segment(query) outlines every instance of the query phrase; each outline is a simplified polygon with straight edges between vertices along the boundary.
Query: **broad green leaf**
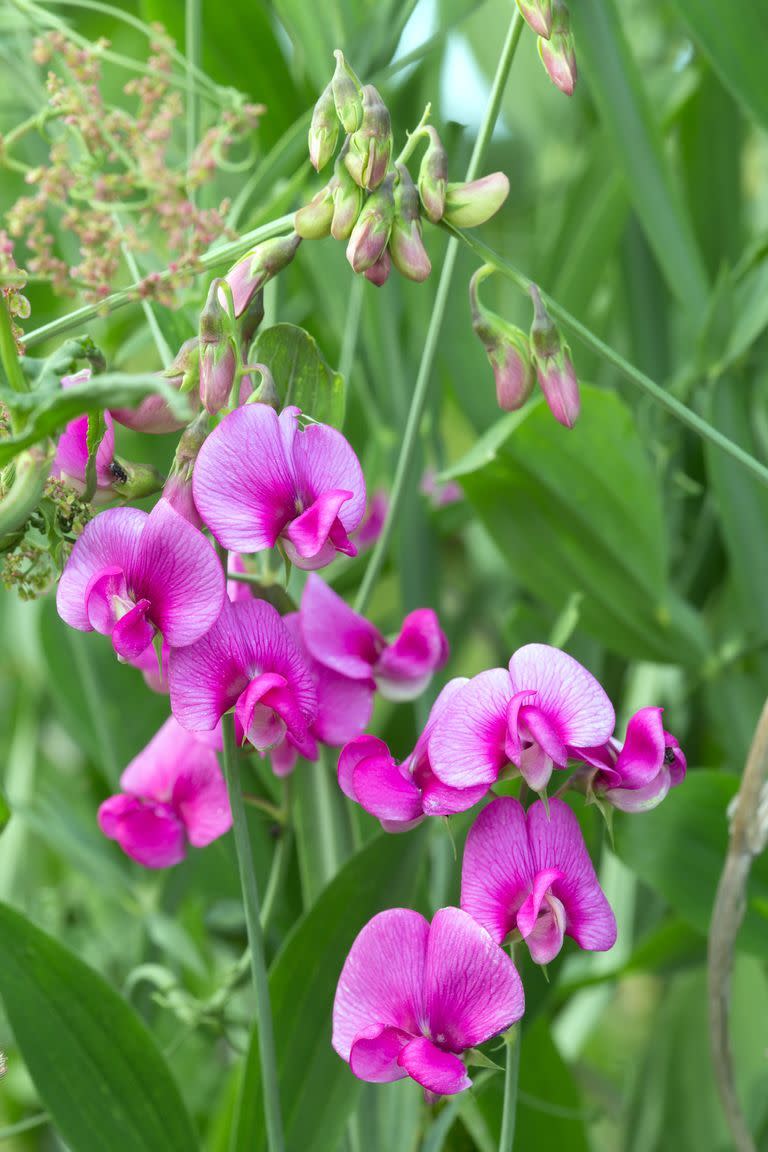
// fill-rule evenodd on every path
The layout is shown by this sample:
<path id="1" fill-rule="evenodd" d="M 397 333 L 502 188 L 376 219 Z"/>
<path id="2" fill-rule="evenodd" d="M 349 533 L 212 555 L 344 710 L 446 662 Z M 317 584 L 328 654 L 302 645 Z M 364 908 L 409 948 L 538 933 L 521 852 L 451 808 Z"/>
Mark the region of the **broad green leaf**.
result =
<path id="1" fill-rule="evenodd" d="M 373 915 L 389 907 L 405 905 L 412 901 L 419 877 L 424 838 L 420 830 L 402 837 L 379 835 L 344 866 L 293 930 L 272 965 L 269 982 L 277 1051 L 277 1064 L 287 1148 L 311 1152 L 328 1152 L 339 1147 L 348 1116 L 358 1097 L 360 1083 L 331 1048 L 331 1013 L 337 982 L 347 954 L 358 932 Z M 238 1121 L 233 1134 L 232 1150 L 266 1151 L 261 1081 L 257 1036 L 253 1034 L 243 1081 Z"/>
<path id="2" fill-rule="evenodd" d="M 697 663 L 705 646 L 700 624 L 689 607 L 676 598 L 667 585 L 665 532 L 659 486 L 628 408 L 615 394 L 587 387 L 582 389 L 582 413 L 574 430 L 566 430 L 555 423 L 543 399 L 502 418 L 448 474 L 458 479 L 475 509 L 501 550 L 514 578 L 533 595 L 561 612 L 575 593 L 581 593 L 579 625 L 612 649 L 630 657 Z"/>
<path id="3" fill-rule="evenodd" d="M 314 420 L 340 428 L 343 424 L 345 407 L 345 384 L 341 376 L 328 366 L 314 338 L 302 329 L 292 324 L 281 323 L 259 333 L 251 354 L 251 361 L 265 364 L 272 372 L 283 406 L 295 405 Z"/>
<path id="4" fill-rule="evenodd" d="M 106 1148 L 128 1152 L 194 1152 L 198 1139 L 175 1082 L 153 1038 L 139 1017 L 99 974 L 9 906 L 0 903 L 0 994 L 18 1045 L 42 1101 L 71 1152 L 105 1152 Z"/>

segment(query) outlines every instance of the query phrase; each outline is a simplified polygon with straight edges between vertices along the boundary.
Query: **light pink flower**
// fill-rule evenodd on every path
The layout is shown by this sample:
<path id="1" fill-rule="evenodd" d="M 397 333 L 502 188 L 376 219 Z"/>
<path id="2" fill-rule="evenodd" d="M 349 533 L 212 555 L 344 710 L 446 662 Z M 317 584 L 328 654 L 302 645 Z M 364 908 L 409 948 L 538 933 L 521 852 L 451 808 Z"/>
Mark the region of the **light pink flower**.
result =
<path id="1" fill-rule="evenodd" d="M 214 626 L 193 645 L 171 650 L 169 672 L 171 705 L 176 719 L 191 732 L 213 731 L 224 714 L 234 707 L 238 732 L 258 750 L 264 752 L 280 744 L 288 734 L 300 748 L 304 745 L 317 712 L 317 697 L 311 674 L 303 656 L 275 608 L 265 601 L 253 599 L 231 603 L 227 599 Z"/>
<path id="2" fill-rule="evenodd" d="M 396 762 L 384 741 L 369 735 L 360 736 L 346 744 L 341 753 L 338 765 L 338 781 L 343 792 L 380 820 L 385 830 L 391 832 L 407 831 L 429 815 L 449 815 L 466 810 L 483 798 L 489 788 L 484 784 L 466 789 L 452 788 L 440 782 L 432 771 L 428 751 L 430 738 L 436 724 L 467 680 L 457 677 L 444 687 L 434 704 L 425 727 L 411 755 L 401 763 Z"/>
<path id="3" fill-rule="evenodd" d="M 368 505 L 366 517 L 353 535 L 353 541 L 360 552 L 365 550 L 377 541 L 383 528 L 389 505 L 389 498 L 385 489 L 378 489 L 374 493 Z"/>
<path id="4" fill-rule="evenodd" d="M 638 711 L 629 721 L 624 745 L 612 738 L 601 748 L 581 749 L 581 757 L 597 769 L 590 782 L 590 790 L 598 797 L 617 809 L 627 812 L 648 811 L 660 804 L 672 787 L 682 783 L 686 773 L 686 759 L 675 737 L 664 730 L 662 720 L 663 708 L 647 707 Z"/>
<path id="5" fill-rule="evenodd" d="M 477 818 L 468 835 L 463 858 L 461 906 L 482 925 L 499 944 L 514 930 L 525 940 L 535 963 L 548 964 L 561 950 L 564 935 L 570 935 L 585 950 L 609 950 L 616 940 L 616 921 L 598 881 L 575 815 L 565 803 L 555 798 L 549 801 L 549 815 L 543 802 L 537 800 L 526 812 L 517 799 L 502 796 L 487 806 Z"/>
<path id="6" fill-rule="evenodd" d="M 57 611 L 67 624 L 82 631 L 94 630 L 110 636 L 117 655 L 126 661 L 136 659 L 150 644 L 158 631 L 172 647 L 194 643 L 215 622 L 224 600 L 224 574 L 213 547 L 204 536 L 177 514 L 167 501 L 160 500 L 149 515 L 135 508 L 108 509 L 90 521 L 75 545 L 60 580 L 57 592 Z"/>
<path id="7" fill-rule="evenodd" d="M 82 415 L 69 423 L 59 438 L 51 473 L 55 477 L 62 479 L 80 492 L 84 491 L 88 458 L 87 436 L 88 432 L 88 415 Z M 104 412 L 105 431 L 96 453 L 95 463 L 96 467 L 97 491 L 110 489 L 116 478 L 112 470 L 115 447 L 114 427 L 111 413 Z M 90 369 L 85 369 L 77 374 L 63 377 L 61 383 L 63 389 L 89 381 L 91 374 Z M 104 502 L 111 497 L 109 493 Z"/>
<path id="8" fill-rule="evenodd" d="M 322 423 L 299 427 L 299 408 L 287 407 L 279 416 L 266 404 L 249 404 L 227 415 L 202 446 L 195 466 L 193 486 L 195 505 L 219 542 L 230 550 L 251 553 L 274 547 L 279 539 L 289 559 L 299 568 L 312 569 L 325 566 L 340 552 L 353 556 L 357 550 L 349 538 L 363 517 L 366 499 L 364 477 L 355 453 L 341 433 Z"/>
<path id="9" fill-rule="evenodd" d="M 405 617 L 400 634 L 389 644 L 375 626 L 348 606 L 320 577 L 310 574 L 304 589 L 301 606 L 301 626 L 305 644 L 314 659 L 323 665 L 351 679 L 373 682 L 386 699 L 398 701 L 412 700 L 426 688 L 434 672 L 444 665 L 448 657 L 448 645 L 436 615 L 431 609 L 418 609 Z"/>
<path id="10" fill-rule="evenodd" d="M 535 792 L 545 789 L 554 767 L 565 768 L 570 755 L 578 756 L 578 748 L 602 745 L 614 728 L 613 707 L 599 683 L 577 661 L 556 648 L 535 643 L 519 649 L 510 659 L 509 670 L 495 669 L 481 673 L 467 684 L 435 729 L 430 742 L 430 757 L 436 777 L 453 788 L 466 788 L 493 784 L 505 767 L 512 763 Z"/>
<path id="11" fill-rule="evenodd" d="M 99 808 L 98 818 L 102 833 L 117 841 L 127 855 L 148 868 L 161 868 L 176 864 L 186 856 L 187 846 L 204 847 L 228 831 L 232 822 L 226 787 L 215 752 L 182 728 L 171 716 L 149 743 L 127 767 L 120 778 L 122 792 L 106 800 Z"/>
<path id="12" fill-rule="evenodd" d="M 512 960 L 469 915 L 456 907 L 439 909 L 430 925 L 418 912 L 396 908 L 378 914 L 362 929 L 352 946 L 339 979 L 333 1010 L 333 1047 L 358 1078 L 377 1084 L 410 1077 L 433 1094 L 455 1094 L 472 1085 L 459 1054 L 504 1031 L 522 1016 L 524 1009 L 523 987 Z"/>

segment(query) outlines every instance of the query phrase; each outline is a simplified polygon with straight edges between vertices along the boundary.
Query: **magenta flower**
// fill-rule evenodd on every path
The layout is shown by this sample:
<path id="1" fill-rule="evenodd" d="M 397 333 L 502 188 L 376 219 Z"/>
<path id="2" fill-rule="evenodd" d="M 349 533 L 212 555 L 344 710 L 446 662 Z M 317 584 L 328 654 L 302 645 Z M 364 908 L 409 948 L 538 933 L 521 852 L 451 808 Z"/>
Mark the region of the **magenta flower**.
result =
<path id="1" fill-rule="evenodd" d="M 614 710 L 603 689 L 585 668 L 564 652 L 546 645 L 532 644 L 520 648 L 510 659 L 509 670 L 495 669 L 478 674 L 462 691 L 459 699 L 437 725 L 430 741 L 430 756 L 435 775 L 444 783 L 458 789 L 493 784 L 505 767 L 511 762 L 535 791 L 544 790 L 554 767 L 565 768 L 570 755 L 579 756 L 577 749 L 604 744 L 614 727 Z"/>
<path id="2" fill-rule="evenodd" d="M 205 537 L 177 514 L 167 501 L 160 500 L 149 515 L 135 508 L 108 509 L 90 521 L 75 545 L 60 580 L 57 592 L 57 611 L 67 624 L 82 631 L 95 630 L 110 637 L 118 657 L 131 661 L 143 653 L 158 631 L 171 647 L 194 643 L 215 622 L 224 599 L 224 575 L 215 551 Z"/>
<path id="3" fill-rule="evenodd" d="M 430 924 L 414 910 L 394 909 L 377 914 L 359 933 L 348 955 L 339 980 L 333 1010 L 333 1047 L 358 1078 L 378 1084 L 409 1076 L 429 1092 L 442 1095 L 460 1092 L 472 1085 L 459 1054 L 506 1030 L 524 1014 L 524 991 L 513 961 L 468 914 L 458 908 L 439 909 Z"/>
<path id="4" fill-rule="evenodd" d="M 405 617 L 399 635 L 389 644 L 375 626 L 354 611 L 319 577 L 310 574 L 304 589 L 301 606 L 301 626 L 305 644 L 316 661 L 350 679 L 367 681 L 375 685 L 386 699 L 398 701 L 412 700 L 426 688 L 434 672 L 444 665 L 448 657 L 448 645 L 436 615 L 431 609 L 418 609 Z"/>
<path id="5" fill-rule="evenodd" d="M 322 423 L 299 427 L 299 408 L 287 407 L 279 416 L 266 404 L 250 404 L 229 413 L 202 446 L 194 469 L 194 499 L 198 510 L 220 543 L 229 550 L 251 553 L 274 547 L 279 540 L 289 559 L 299 568 L 314 569 L 328 565 L 338 551 L 354 557 L 356 550 L 348 535 L 358 527 L 364 513 L 366 499 L 364 477 L 355 453 L 341 433 Z"/>
<path id="6" fill-rule="evenodd" d="M 564 935 L 569 935 L 585 950 L 609 950 L 617 939 L 615 917 L 600 887 L 573 810 L 557 798 L 549 801 L 549 815 L 543 802 L 537 800 L 526 812 L 517 799 L 502 796 L 488 805 L 477 818 L 468 835 L 463 858 L 461 905 L 500 944 L 510 932 L 519 932 L 536 963 L 547 964 L 561 951 Z"/>
<path id="7" fill-rule="evenodd" d="M 120 778 L 121 793 L 108 798 L 99 808 L 98 819 L 102 831 L 108 838 L 116 840 L 127 855 L 147 868 L 163 868 L 177 863 L 185 857 L 187 846 L 204 847 L 228 831 L 232 822 L 226 787 L 215 752 L 182 728 L 171 716 L 149 743 L 127 767 Z"/>
<path id="8" fill-rule="evenodd" d="M 353 540 L 359 551 L 365 550 L 377 541 L 381 534 L 388 510 L 389 500 L 387 492 L 383 489 L 378 489 L 374 493 L 367 507 L 367 514 L 354 534 Z"/>
<path id="9" fill-rule="evenodd" d="M 664 730 L 662 720 L 663 708 L 647 707 L 638 711 L 629 721 L 624 745 L 611 738 L 602 748 L 581 750 L 581 757 L 597 769 L 590 782 L 590 790 L 595 795 L 617 809 L 627 812 L 648 811 L 660 804 L 672 787 L 681 783 L 686 773 L 686 759 L 675 737 Z"/>
<path id="10" fill-rule="evenodd" d="M 169 690 L 168 685 L 168 666 L 170 650 L 167 644 L 164 640 L 161 646 L 161 657 L 159 662 L 154 645 L 150 645 L 136 657 L 128 662 L 142 672 L 147 687 L 158 694 L 167 694 Z"/>
<path id="11" fill-rule="evenodd" d="M 176 719 L 191 732 L 203 732 L 215 729 L 222 716 L 234 707 L 239 736 L 263 752 L 275 747 L 289 734 L 299 748 L 304 745 L 317 712 L 317 698 L 310 671 L 300 651 L 275 608 L 265 601 L 253 599 L 231 603 L 226 600 L 216 623 L 200 640 L 190 646 L 171 650 L 169 673 L 171 705 Z"/>
<path id="12" fill-rule="evenodd" d="M 59 438 L 51 473 L 55 477 L 60 478 L 80 492 L 84 492 L 88 459 L 87 435 L 88 431 L 88 415 L 82 415 L 69 423 Z M 104 412 L 105 432 L 97 450 L 95 462 L 96 468 L 97 492 L 111 489 L 116 477 L 112 469 L 115 448 L 114 425 L 110 412 Z M 63 389 L 88 381 L 91 374 L 90 369 L 85 369 L 77 374 L 63 377 L 61 383 Z M 106 503 L 113 495 L 109 491 L 103 498 Z"/>
<path id="13" fill-rule="evenodd" d="M 341 753 L 338 765 L 338 781 L 343 792 L 380 820 L 385 830 L 391 832 L 407 831 L 429 815 L 449 815 L 469 809 L 487 793 L 488 786 L 484 784 L 465 789 L 452 788 L 444 784 L 433 774 L 429 757 L 429 740 L 436 724 L 464 685 L 469 682 L 464 678 L 455 678 L 444 687 L 434 704 L 425 727 L 411 755 L 401 763 L 396 762 L 384 741 L 369 735 L 360 736 L 346 744 Z"/>

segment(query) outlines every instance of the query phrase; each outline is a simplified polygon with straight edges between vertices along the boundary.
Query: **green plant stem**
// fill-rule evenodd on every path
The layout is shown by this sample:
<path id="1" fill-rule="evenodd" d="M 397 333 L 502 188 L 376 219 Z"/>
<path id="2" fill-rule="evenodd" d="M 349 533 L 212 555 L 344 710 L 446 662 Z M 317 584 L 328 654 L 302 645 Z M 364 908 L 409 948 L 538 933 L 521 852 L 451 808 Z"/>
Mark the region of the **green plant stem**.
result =
<path id="1" fill-rule="evenodd" d="M 257 887 L 242 791 L 236 741 L 234 716 L 228 716 L 223 721 L 223 763 L 232 814 L 233 827 L 245 912 L 253 984 L 256 997 L 258 1040 L 262 1072 L 263 1094 L 269 1152 L 284 1152 L 285 1148 L 281 1119 L 273 1027 Z"/>
<path id="2" fill-rule="evenodd" d="M 4 1141 L 50 1123 L 50 1116 L 46 1113 L 41 1113 L 0 1129 L 0 1141 Z"/>
<path id="3" fill-rule="evenodd" d="M 502 1126 L 498 1152 L 512 1152 L 514 1145 L 518 1091 L 521 1033 L 519 1023 L 512 1030 L 514 1039 L 512 1043 L 507 1045 L 505 1072 L 504 1098 L 502 1118 Z"/>
<path id="4" fill-rule="evenodd" d="M 665 410 L 690 428 L 699 436 L 730 455 L 764 484 L 768 485 L 768 468 L 702 418 L 695 412 L 625 359 L 544 292 L 540 290 L 542 299 L 551 315 L 567 326 L 581 342 L 618 370 L 627 380 L 639 387 Z M 477 256 L 526 292 L 534 282 L 484 243 L 473 236 L 444 221 L 439 225 L 455 239 L 460 240 Z"/>
<path id="5" fill-rule="evenodd" d="M 458 237 L 452 236 L 448 243 L 409 411 L 401 450 L 398 459 L 387 513 L 382 530 L 373 551 L 356 598 L 355 607 L 358 612 L 365 611 L 382 568 L 391 540 L 394 525 L 398 517 L 418 439 L 420 425 L 425 406 L 439 337 L 450 290 L 458 249 Z M 515 8 L 496 71 L 489 99 L 473 150 L 466 174 L 467 181 L 473 180 L 478 172 L 486 146 L 492 135 L 499 112 L 502 98 L 524 23 L 519 10 Z"/>
<path id="6" fill-rule="evenodd" d="M 14 391 L 22 393 L 29 391 L 28 384 L 20 365 L 12 328 L 12 321 L 5 297 L 0 294 L 0 361 L 9 385 Z"/>

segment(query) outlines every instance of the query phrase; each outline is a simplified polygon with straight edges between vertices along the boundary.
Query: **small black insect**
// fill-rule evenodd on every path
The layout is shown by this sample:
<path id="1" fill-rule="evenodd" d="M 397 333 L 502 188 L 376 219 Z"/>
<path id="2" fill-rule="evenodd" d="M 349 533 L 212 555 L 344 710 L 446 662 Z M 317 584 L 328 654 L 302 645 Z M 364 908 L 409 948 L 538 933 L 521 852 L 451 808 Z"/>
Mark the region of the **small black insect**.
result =
<path id="1" fill-rule="evenodd" d="M 666 746 L 664 754 L 664 764 L 669 765 L 673 764 L 675 759 L 675 749 L 670 746 Z"/>
<path id="2" fill-rule="evenodd" d="M 116 482 L 125 483 L 128 481 L 128 475 L 124 468 L 117 461 L 113 460 L 110 465 L 110 471 Z"/>

